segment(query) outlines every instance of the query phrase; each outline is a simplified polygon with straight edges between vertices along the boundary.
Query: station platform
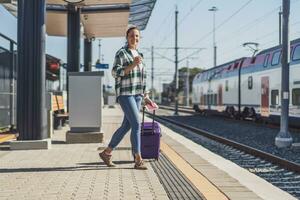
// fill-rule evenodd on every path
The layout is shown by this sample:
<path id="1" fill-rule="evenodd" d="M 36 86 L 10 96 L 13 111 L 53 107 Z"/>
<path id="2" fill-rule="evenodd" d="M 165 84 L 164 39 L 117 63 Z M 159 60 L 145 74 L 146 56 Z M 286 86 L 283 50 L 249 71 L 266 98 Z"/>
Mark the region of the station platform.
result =
<path id="1" fill-rule="evenodd" d="M 11 151 L 1 147 L 0 154 L 0 199 L 20 199 L 24 200 L 43 199 L 95 199 L 103 200 L 126 199 L 130 200 L 137 199 L 146 200 L 155 199 L 159 200 L 170 199 L 196 199 L 219 200 L 227 199 L 240 200 L 256 200 L 261 199 L 284 200 L 297 199 L 233 163 L 213 153 L 162 125 L 161 150 L 161 156 L 158 161 L 152 160 L 145 161 L 149 170 L 135 170 L 131 153 L 129 132 L 113 153 L 113 162 L 118 166 L 114 168 L 106 167 L 99 158 L 98 154 L 108 143 L 113 133 L 120 126 L 123 114 L 117 105 L 115 108 L 103 108 L 103 122 L 104 144 L 66 144 L 65 135 L 69 128 L 65 127 L 61 130 L 54 132 L 52 139 L 52 148 L 48 150 L 27 150 Z"/>

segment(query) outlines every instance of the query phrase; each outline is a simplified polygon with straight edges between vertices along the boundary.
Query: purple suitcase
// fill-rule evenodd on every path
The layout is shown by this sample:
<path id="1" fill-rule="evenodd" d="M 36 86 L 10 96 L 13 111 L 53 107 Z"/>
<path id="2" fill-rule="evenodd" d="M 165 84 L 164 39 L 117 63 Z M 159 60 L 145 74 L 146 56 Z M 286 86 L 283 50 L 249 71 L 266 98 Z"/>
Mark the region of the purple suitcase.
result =
<path id="1" fill-rule="evenodd" d="M 161 131 L 159 123 L 154 121 L 155 111 L 153 111 L 153 121 L 151 122 L 144 122 L 144 114 L 145 108 L 143 108 L 143 115 L 141 135 L 141 152 L 142 158 L 147 159 L 154 159 L 158 160 L 159 156 L 160 147 L 160 143 Z"/>

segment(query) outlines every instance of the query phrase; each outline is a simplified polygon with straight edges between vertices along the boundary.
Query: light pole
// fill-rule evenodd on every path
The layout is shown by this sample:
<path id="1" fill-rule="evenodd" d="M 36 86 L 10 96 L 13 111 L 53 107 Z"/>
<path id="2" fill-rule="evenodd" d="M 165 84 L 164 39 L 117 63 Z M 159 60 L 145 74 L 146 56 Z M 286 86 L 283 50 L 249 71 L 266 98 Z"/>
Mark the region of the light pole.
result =
<path id="1" fill-rule="evenodd" d="M 98 62 L 101 63 L 101 39 L 98 39 L 99 43 L 98 44 L 99 51 L 98 54 L 99 52 Z"/>
<path id="2" fill-rule="evenodd" d="M 212 8 L 208 9 L 208 11 L 212 11 L 213 13 L 213 49 L 214 61 L 213 65 L 215 68 L 217 64 L 216 59 L 217 61 L 217 48 L 215 40 L 215 15 L 216 11 L 218 11 L 217 7 L 213 6 Z"/>

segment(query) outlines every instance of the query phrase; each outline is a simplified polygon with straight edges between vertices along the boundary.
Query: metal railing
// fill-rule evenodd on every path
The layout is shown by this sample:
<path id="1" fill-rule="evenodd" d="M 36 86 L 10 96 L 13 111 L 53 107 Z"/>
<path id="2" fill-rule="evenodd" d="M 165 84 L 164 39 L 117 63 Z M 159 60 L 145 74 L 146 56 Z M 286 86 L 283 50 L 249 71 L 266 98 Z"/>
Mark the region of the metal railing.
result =
<path id="1" fill-rule="evenodd" d="M 6 36 L 0 33 L 0 37 L 1 41 L 9 42 L 9 47 L 4 48 L 0 42 L 0 50 L 1 48 L 0 55 L 0 131 L 7 128 L 13 128 L 16 124 L 16 65 L 16 47 L 17 43 L 13 40 Z"/>

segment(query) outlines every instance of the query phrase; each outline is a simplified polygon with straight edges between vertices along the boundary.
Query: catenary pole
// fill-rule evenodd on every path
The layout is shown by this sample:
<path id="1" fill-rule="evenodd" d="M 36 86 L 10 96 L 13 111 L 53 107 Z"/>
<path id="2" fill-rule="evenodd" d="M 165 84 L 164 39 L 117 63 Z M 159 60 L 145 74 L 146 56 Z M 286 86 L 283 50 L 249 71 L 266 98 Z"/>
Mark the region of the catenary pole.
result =
<path id="1" fill-rule="evenodd" d="M 178 12 L 177 7 L 176 5 L 175 14 L 175 111 L 174 115 L 178 115 L 178 88 L 179 90 L 178 85 L 179 87 L 178 82 Z"/>
<path id="2" fill-rule="evenodd" d="M 292 143 L 293 140 L 288 130 L 289 107 L 289 98 L 290 94 L 289 91 L 289 62 L 290 56 L 289 27 L 289 22 L 290 4 L 290 0 L 282 0 L 283 14 L 282 38 L 282 57 L 281 62 L 282 66 L 281 83 L 281 116 L 280 131 L 276 137 L 275 140 L 275 145 L 280 148 L 289 147 Z"/>
<path id="3" fill-rule="evenodd" d="M 189 89 L 190 91 L 189 82 L 189 75 L 190 77 L 189 68 L 189 61 L 188 57 L 186 63 L 187 67 L 186 80 L 186 88 L 185 86 L 186 90 L 186 106 L 189 107 Z"/>
<path id="4" fill-rule="evenodd" d="M 279 13 L 279 45 L 283 44 L 282 43 L 282 9 L 280 5 L 280 9 L 278 15 Z"/>

